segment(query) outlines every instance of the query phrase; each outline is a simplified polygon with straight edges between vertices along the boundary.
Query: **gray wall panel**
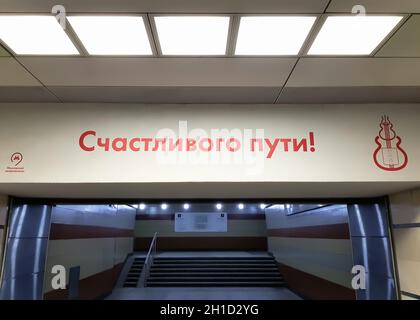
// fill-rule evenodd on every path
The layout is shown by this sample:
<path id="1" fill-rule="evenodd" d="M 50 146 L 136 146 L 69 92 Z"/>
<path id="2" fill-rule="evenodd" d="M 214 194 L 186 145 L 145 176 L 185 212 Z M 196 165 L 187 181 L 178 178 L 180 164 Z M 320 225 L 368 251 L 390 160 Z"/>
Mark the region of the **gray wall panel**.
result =
<path id="1" fill-rule="evenodd" d="M 358 290 L 357 296 L 358 300 L 395 300 L 396 296 L 395 291 L 396 293 L 395 281 L 391 278 L 387 278 L 385 279 L 381 276 L 369 275 L 366 285 L 367 289 L 365 290 Z"/>
<path id="2" fill-rule="evenodd" d="M 366 271 L 366 290 L 357 290 L 357 299 L 390 299 L 392 300 L 397 298 L 391 244 L 389 237 L 389 226 L 387 212 L 387 208 L 384 201 L 382 203 L 370 204 L 356 204 L 348 205 L 350 232 L 352 241 L 352 245 L 354 264 L 364 266 Z"/>
<path id="3" fill-rule="evenodd" d="M 75 225 L 83 225 L 107 227 L 126 229 L 134 229 L 134 224 L 136 209 L 125 205 L 59 205 L 54 207 L 53 208 L 53 212 L 51 220 L 52 223 Z"/>
<path id="4" fill-rule="evenodd" d="M 10 231 L 6 244 L 6 258 L 4 262 L 4 277 L 2 286 L 0 292 L 1 299 L 42 299 L 42 295 L 45 263 L 51 216 L 51 206 L 43 205 L 17 205 L 12 207 L 9 227 Z"/>
<path id="5" fill-rule="evenodd" d="M 350 223 L 350 232 L 353 237 L 367 237 L 365 236 L 374 237 L 388 237 L 388 226 L 386 213 L 386 209 L 383 205 L 375 204 L 357 204 L 352 206 L 352 214 L 348 216 L 352 223 Z"/>
<path id="6" fill-rule="evenodd" d="M 392 260 L 390 254 L 391 250 L 390 248 L 389 239 L 385 237 L 352 237 L 352 244 L 353 248 L 357 248 L 359 250 L 353 250 L 353 259 L 355 265 L 364 265 L 368 274 L 372 276 L 380 276 L 388 278 L 393 278 L 393 273 Z"/>
<path id="7" fill-rule="evenodd" d="M 311 226 L 335 224 L 339 224 L 348 223 L 347 210 L 347 205 L 333 205 L 321 207 L 313 211 L 307 211 L 300 213 L 289 215 L 289 210 L 287 209 L 287 205 L 280 204 L 278 205 L 273 205 L 265 210 L 268 229 Z"/>
<path id="8" fill-rule="evenodd" d="M 0 291 L 0 300 L 6 300 L 10 299 L 19 300 L 36 300 L 42 298 L 43 282 L 43 274 L 28 274 L 15 278 L 4 281 L 2 289 Z"/>
<path id="9" fill-rule="evenodd" d="M 45 255 L 42 254 L 46 252 L 47 248 L 48 238 L 8 238 L 6 256 L 7 268 L 5 268 L 4 279 L 7 280 L 24 275 L 43 272 L 45 267 Z"/>
<path id="10" fill-rule="evenodd" d="M 49 222 L 51 210 L 50 206 L 42 205 L 19 205 L 12 209 L 10 225 L 9 238 L 37 238 L 48 237 L 49 231 Z"/>

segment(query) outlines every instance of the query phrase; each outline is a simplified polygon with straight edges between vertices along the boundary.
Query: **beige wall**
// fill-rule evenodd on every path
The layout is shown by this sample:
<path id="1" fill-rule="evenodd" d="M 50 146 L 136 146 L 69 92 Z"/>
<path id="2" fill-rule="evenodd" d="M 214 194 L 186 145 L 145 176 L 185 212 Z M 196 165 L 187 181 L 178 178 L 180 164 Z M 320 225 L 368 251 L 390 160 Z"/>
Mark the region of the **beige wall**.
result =
<path id="1" fill-rule="evenodd" d="M 390 196 L 390 208 L 392 216 L 393 225 L 394 245 L 398 270 L 401 295 L 402 299 L 413 299 L 413 297 L 419 299 L 420 293 L 420 189 L 418 189 L 395 194 Z"/>
<path id="2" fill-rule="evenodd" d="M 351 270 L 353 263 L 351 241 L 349 235 L 347 205 L 333 205 L 327 207 L 296 214 L 290 215 L 280 206 L 272 206 L 266 210 L 266 216 L 268 235 L 268 250 L 273 253 L 290 288 L 305 297 L 311 299 L 355 299 L 355 294 L 351 287 Z"/>
<path id="3" fill-rule="evenodd" d="M 247 220 L 228 220 L 228 231 L 221 233 L 192 232 L 184 233 L 177 233 L 174 229 L 174 220 L 136 220 L 135 231 L 135 237 L 153 237 L 154 232 L 158 232 L 159 237 L 221 237 L 219 236 L 228 237 L 267 237 L 265 220 Z"/>
<path id="4" fill-rule="evenodd" d="M 286 265 L 315 276 L 351 289 L 351 282 L 352 276 L 350 272 L 352 265 L 351 240 L 347 239 L 322 239 L 294 238 L 270 237 L 268 242 L 270 250 L 279 262 Z"/>
<path id="5" fill-rule="evenodd" d="M 159 250 L 201 250 L 266 250 L 267 246 L 267 234 L 264 214 L 245 214 L 238 215 L 232 214 L 228 214 L 228 225 L 227 232 L 175 232 L 174 213 L 163 215 L 138 214 L 135 226 L 135 242 L 134 247 L 136 251 L 142 251 L 147 250 L 153 236 L 156 231 L 158 234 L 158 241 L 157 245 Z"/>
<path id="6" fill-rule="evenodd" d="M 113 288 L 128 254 L 133 251 L 133 236 L 134 222 L 136 209 L 123 205 L 114 206 L 102 205 L 70 205 L 64 206 L 58 205 L 53 208 L 44 282 L 44 298 L 49 299 L 65 299 L 67 292 L 63 290 L 52 290 L 51 281 L 54 275 L 50 272 L 54 265 L 63 265 L 66 270 L 67 284 L 69 279 L 69 274 L 68 270 L 72 267 L 80 266 L 80 272 L 79 291 L 81 299 L 91 299 L 98 298 L 109 293 Z"/>
<path id="7" fill-rule="evenodd" d="M 8 197 L 6 196 L 0 195 L 0 275 L 1 273 L 2 263 L 4 242 L 5 232 L 6 217 L 8 208 Z"/>
<path id="8" fill-rule="evenodd" d="M 23 154 L 23 161 L 18 165 L 24 168 L 24 172 L 14 173 L 0 171 L 0 183 L 108 183 L 189 182 L 366 182 L 390 181 L 420 182 L 420 149 L 418 143 L 420 115 L 418 105 L 400 104 L 397 109 L 394 104 L 368 105 L 138 105 L 96 104 L 13 104 L 0 104 L 0 136 L 10 136 L 14 139 L 0 139 L 0 148 L 4 154 L 11 155 L 18 150 Z M 156 152 L 146 151 L 143 143 L 141 151 L 106 151 L 100 147 L 90 153 L 79 148 L 79 138 L 84 131 L 95 130 L 98 135 L 86 137 L 86 143 L 90 146 L 96 143 L 97 138 L 157 138 L 161 129 L 170 129 L 173 135 L 166 130 L 160 137 L 198 136 L 198 131 L 193 129 L 200 129 L 200 137 L 222 138 L 226 139 L 236 133 L 244 138 L 240 152 L 229 152 L 225 146 L 218 151 L 206 152 L 171 151 L 180 160 L 176 162 L 165 162 L 170 155 L 160 149 Z M 377 167 L 371 157 L 376 148 L 375 138 L 378 134 L 380 121 L 383 114 L 388 114 L 402 140 L 401 147 L 409 154 L 409 166 L 392 174 Z M 314 132 L 315 152 L 293 151 L 292 145 L 287 152 L 281 142 L 271 158 L 267 157 L 269 149 L 266 144 L 264 150 L 251 152 L 250 140 L 258 135 L 268 139 L 308 139 L 309 132 Z M 197 164 L 197 155 L 209 161 L 222 157 L 231 160 L 229 164 L 224 161 Z M 0 169 L 10 166 L 10 157 L 0 158 Z M 223 129 L 231 132 L 227 135 L 213 132 Z M 180 121 L 187 121 L 187 128 L 180 127 Z"/>

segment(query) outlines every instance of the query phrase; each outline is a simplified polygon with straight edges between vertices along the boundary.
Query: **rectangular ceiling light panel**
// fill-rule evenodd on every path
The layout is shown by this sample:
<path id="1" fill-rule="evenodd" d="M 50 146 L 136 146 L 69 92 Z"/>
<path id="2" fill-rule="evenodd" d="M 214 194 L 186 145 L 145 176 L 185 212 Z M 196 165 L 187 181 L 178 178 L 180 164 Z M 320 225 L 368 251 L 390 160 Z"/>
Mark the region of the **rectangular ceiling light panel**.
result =
<path id="1" fill-rule="evenodd" d="M 224 55 L 226 51 L 229 26 L 230 17 L 226 16 L 156 16 L 154 19 L 161 49 L 163 55 Z"/>
<path id="2" fill-rule="evenodd" d="M 12 50 L 18 55 L 78 55 L 79 53 L 77 49 L 67 35 L 54 16 L 32 15 L 0 15 L 0 39 Z"/>
<path id="3" fill-rule="evenodd" d="M 322 27 L 308 53 L 310 55 L 370 55 L 375 49 L 398 24 L 402 20 L 403 16 L 329 16 Z"/>
<path id="4" fill-rule="evenodd" d="M 117 15 L 105 16 L 89 16 L 81 15 L 79 16 L 69 16 L 68 19 L 72 27 L 79 38 L 83 45 L 90 55 L 152 55 L 152 51 L 143 18 L 139 16 L 121 16 Z"/>
<path id="5" fill-rule="evenodd" d="M 316 19 L 314 16 L 247 16 L 241 18 L 235 52 L 235 55 L 297 55 L 306 39 Z"/>

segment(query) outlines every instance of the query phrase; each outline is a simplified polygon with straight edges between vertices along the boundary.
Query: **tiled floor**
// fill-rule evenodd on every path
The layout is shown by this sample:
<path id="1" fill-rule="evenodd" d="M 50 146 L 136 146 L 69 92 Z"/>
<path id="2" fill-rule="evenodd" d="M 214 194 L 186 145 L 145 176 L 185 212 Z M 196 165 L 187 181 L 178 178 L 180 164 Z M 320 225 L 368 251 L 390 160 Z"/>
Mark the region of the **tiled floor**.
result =
<path id="1" fill-rule="evenodd" d="M 174 287 L 166 288 L 121 288 L 115 289 L 111 295 L 107 297 L 107 300 L 300 300 L 302 299 L 286 288 L 253 288 L 247 287 L 233 288 L 232 287 L 226 288 L 214 288 L 216 287 L 208 288 L 182 287 L 178 288 Z"/>

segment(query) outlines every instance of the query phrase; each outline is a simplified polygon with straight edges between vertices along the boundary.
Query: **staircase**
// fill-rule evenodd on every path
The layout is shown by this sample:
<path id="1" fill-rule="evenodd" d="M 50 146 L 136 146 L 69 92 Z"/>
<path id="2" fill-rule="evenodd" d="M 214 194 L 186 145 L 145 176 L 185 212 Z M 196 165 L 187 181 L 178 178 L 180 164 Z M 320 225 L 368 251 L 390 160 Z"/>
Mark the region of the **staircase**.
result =
<path id="1" fill-rule="evenodd" d="M 123 285 L 123 287 L 136 287 L 142 271 L 145 259 L 145 257 L 135 257 L 132 261 L 132 263 L 125 279 Z"/>
<path id="2" fill-rule="evenodd" d="M 273 257 L 268 255 L 251 257 L 214 257 L 210 256 L 192 257 L 156 257 L 151 267 L 150 274 L 146 282 L 146 287 L 280 287 L 285 285 L 283 278 L 278 269 L 276 262 Z"/>

